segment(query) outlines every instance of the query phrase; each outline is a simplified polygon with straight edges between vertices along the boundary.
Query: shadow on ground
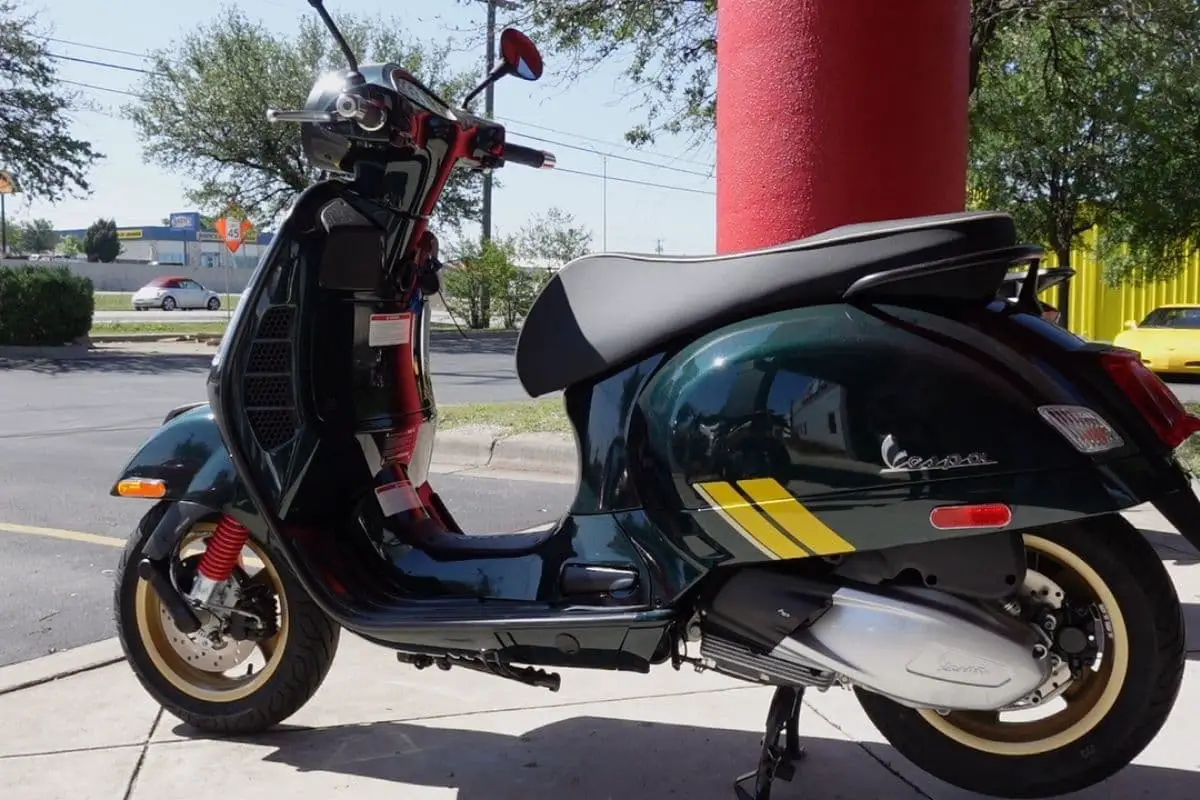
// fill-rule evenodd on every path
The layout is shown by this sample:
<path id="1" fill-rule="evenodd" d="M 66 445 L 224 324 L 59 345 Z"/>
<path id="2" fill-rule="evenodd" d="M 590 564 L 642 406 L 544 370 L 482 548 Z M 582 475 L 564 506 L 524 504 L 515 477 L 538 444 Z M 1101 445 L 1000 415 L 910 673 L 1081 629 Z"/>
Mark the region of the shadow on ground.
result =
<path id="1" fill-rule="evenodd" d="M 527 800 L 531 798 L 657 798 L 676 796 L 697 800 L 731 800 L 733 779 L 755 766 L 760 742 L 759 732 L 582 716 L 545 725 L 521 735 L 466 730 L 400 722 L 384 722 L 319 729 L 285 726 L 265 735 L 234 739 L 261 748 L 263 762 L 285 765 L 300 772 L 320 772 L 392 782 L 401 785 L 456 790 L 459 800 Z M 920 790 L 907 781 L 920 772 L 887 744 L 808 737 L 804 742 L 808 754 L 792 784 L 778 783 L 772 800 L 828 800 L 851 797 L 857 800 L 899 800 L 935 797 L 974 797 L 926 777 L 919 778 Z M 1132 765 L 1106 782 L 1069 797 L 1073 800 L 1153 797 L 1157 800 L 1189 800 L 1200 797 L 1200 771 Z M 1144 531 L 1165 560 L 1188 565 L 1200 560 L 1195 550 L 1175 532 Z M 1200 642 L 1200 605 L 1188 603 L 1184 606 L 1190 642 Z M 181 724 L 174 732 L 191 739 L 205 736 Z"/>
<path id="2" fill-rule="evenodd" d="M 262 759 L 268 763 L 284 764 L 301 772 L 325 772 L 430 788 L 455 789 L 459 800 L 527 800 L 531 798 L 658 798 L 677 796 L 697 800 L 731 800 L 733 778 L 755 766 L 761 735 L 753 732 L 593 717 L 579 717 L 549 724 L 519 736 L 391 722 L 323 729 L 296 729 L 240 740 L 271 748 Z M 803 743 L 808 753 L 791 784 L 777 782 L 772 800 L 823 800 L 837 798 L 896 800 L 925 797 L 933 780 L 922 780 L 924 791 L 918 791 L 896 774 L 914 775 L 916 770 L 887 745 L 808 737 Z M 1098 787 L 1070 796 L 1075 800 L 1153 796 L 1159 800 L 1178 800 L 1200 797 L 1200 772 L 1133 765 Z M 937 796 L 955 791 L 946 786 Z"/>
<path id="3" fill-rule="evenodd" d="M 1165 531 L 1144 528 L 1139 530 L 1152 545 L 1163 561 L 1176 566 L 1185 566 L 1200 563 L 1200 553 L 1183 537 L 1173 530 Z"/>
<path id="4" fill-rule="evenodd" d="M 190 373 L 205 374 L 211 365 L 213 353 L 204 354 L 91 353 L 81 357 L 47 358 L 0 358 L 0 372 L 7 370 L 20 370 L 48 374 L 142 374 Z"/>

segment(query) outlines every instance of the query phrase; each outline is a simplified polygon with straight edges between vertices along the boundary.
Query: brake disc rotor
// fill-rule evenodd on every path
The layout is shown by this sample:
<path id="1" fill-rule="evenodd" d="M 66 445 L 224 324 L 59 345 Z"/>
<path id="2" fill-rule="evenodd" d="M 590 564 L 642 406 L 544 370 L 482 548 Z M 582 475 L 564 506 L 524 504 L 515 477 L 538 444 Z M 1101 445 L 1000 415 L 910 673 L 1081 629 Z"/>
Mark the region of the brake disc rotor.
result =
<path id="1" fill-rule="evenodd" d="M 244 663 L 253 653 L 258 645 L 252 640 L 239 641 L 224 637 L 219 643 L 215 643 L 202 631 L 190 636 L 180 631 L 165 608 L 160 606 L 164 632 L 172 649 L 190 666 L 206 672 L 223 673 Z"/>

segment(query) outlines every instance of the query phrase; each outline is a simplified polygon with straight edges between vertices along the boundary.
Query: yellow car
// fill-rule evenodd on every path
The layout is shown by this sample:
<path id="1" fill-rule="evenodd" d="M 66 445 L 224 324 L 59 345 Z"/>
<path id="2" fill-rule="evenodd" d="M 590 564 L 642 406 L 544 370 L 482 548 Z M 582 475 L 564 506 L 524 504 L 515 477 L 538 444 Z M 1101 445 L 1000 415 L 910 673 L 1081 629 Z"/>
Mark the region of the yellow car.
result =
<path id="1" fill-rule="evenodd" d="M 1114 345 L 1139 352 L 1143 361 L 1152 371 L 1160 373 L 1200 374 L 1200 305 L 1165 305 L 1151 311 L 1140 324 L 1132 321 L 1126 323 L 1126 330 L 1115 336 Z"/>

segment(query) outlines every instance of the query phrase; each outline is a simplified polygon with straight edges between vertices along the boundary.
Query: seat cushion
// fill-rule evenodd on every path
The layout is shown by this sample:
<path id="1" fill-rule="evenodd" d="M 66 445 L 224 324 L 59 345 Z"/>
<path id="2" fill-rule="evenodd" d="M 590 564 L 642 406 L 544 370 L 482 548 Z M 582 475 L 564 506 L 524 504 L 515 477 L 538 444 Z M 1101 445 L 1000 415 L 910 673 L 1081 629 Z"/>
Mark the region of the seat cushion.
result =
<path id="1" fill-rule="evenodd" d="M 838 301 L 854 281 L 871 274 L 1015 245 L 1015 228 L 1009 215 L 993 212 L 968 212 L 845 226 L 776 247 L 725 256 L 672 258 L 654 255 L 600 254 L 585 256 L 566 265 L 553 276 L 529 310 L 516 346 L 516 373 L 527 393 L 536 397 L 606 373 L 682 335 L 701 333 L 739 319 L 784 308 Z"/>

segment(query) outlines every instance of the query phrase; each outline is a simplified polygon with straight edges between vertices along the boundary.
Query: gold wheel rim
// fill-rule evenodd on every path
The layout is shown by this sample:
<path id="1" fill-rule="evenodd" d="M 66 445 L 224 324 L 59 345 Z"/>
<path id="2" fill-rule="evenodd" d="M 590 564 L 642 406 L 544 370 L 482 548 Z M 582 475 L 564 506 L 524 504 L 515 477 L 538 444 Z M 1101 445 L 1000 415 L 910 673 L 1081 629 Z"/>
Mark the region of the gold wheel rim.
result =
<path id="1" fill-rule="evenodd" d="M 278 633 L 258 643 L 257 649 L 262 651 L 266 662 L 262 669 L 248 676 L 236 678 L 220 673 L 202 670 L 187 662 L 170 643 L 171 634 L 181 635 L 163 612 L 162 603 L 146 580 L 138 578 L 135 597 L 135 613 L 138 633 L 144 649 L 159 674 L 180 692 L 199 701 L 215 703 L 232 703 L 251 696 L 269 681 L 277 669 L 289 640 L 290 633 L 287 596 L 279 573 L 261 545 L 250 538 L 245 545 L 261 564 L 277 596 L 280 616 Z M 180 554 L 191 544 L 210 536 L 217 527 L 212 522 L 195 525 L 188 533 L 180 546 Z"/>
<path id="2" fill-rule="evenodd" d="M 1019 722 L 1002 722 L 997 714 L 982 712 L 952 712 L 944 716 L 931 709 L 922 709 L 918 712 L 929 725 L 948 738 L 966 747 L 993 754 L 1007 756 L 1027 756 L 1044 754 L 1072 744 L 1093 730 L 1109 714 L 1116 702 L 1128 673 L 1129 663 L 1129 639 L 1124 617 L 1113 593 L 1096 571 L 1080 557 L 1065 547 L 1041 537 L 1027 534 L 1023 536 L 1026 549 L 1037 553 L 1069 571 L 1070 582 L 1069 593 L 1082 594 L 1101 605 L 1107 615 L 1109 628 L 1103 632 L 1105 637 L 1102 661 L 1099 671 L 1086 670 L 1085 675 L 1062 695 L 1067 702 L 1067 709 L 1041 719 Z"/>

